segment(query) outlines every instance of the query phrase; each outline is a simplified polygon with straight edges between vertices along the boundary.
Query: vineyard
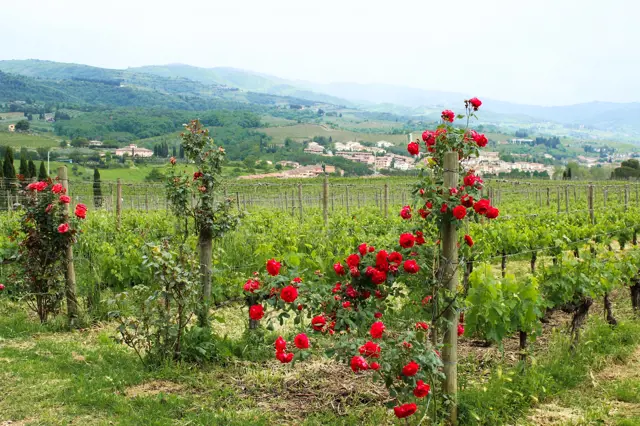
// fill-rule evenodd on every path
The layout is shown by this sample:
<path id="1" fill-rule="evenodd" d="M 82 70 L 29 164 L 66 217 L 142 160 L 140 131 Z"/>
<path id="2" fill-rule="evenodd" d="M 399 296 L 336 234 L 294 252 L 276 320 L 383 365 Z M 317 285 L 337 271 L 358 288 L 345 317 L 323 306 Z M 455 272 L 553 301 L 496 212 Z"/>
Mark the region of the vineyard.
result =
<path id="1" fill-rule="evenodd" d="M 458 162 L 482 149 L 482 140 L 474 131 L 470 144 L 468 129 L 453 129 L 445 110 L 439 130 L 422 136 L 433 167 L 416 178 L 344 179 L 332 178 L 254 183 L 225 182 L 218 176 L 224 150 L 208 150 L 208 134 L 194 122 L 183 142 L 194 159 L 193 172 L 170 175 L 166 184 L 146 185 L 103 181 L 98 196 L 93 183 L 66 180 L 66 169 L 44 185 L 5 181 L 1 195 L 0 280 L 0 419 L 20 424 L 236 424 L 538 424 L 640 424 L 640 379 L 636 376 L 608 383 L 597 374 L 636 357 L 640 336 L 640 250 L 638 246 L 640 203 L 637 182 L 483 181 Z M 547 407 L 583 386 L 591 407 L 559 415 Z M 617 402 L 607 406 L 594 392 Z"/>

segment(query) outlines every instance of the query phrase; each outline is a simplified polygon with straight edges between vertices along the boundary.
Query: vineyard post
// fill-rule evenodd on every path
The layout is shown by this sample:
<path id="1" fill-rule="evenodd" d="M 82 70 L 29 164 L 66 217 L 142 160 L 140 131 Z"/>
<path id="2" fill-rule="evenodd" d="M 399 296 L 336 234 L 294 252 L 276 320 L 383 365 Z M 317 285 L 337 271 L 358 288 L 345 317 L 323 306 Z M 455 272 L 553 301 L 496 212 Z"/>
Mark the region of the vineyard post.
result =
<path id="1" fill-rule="evenodd" d="M 120 229 L 121 216 L 122 206 L 122 186 L 120 178 L 117 179 L 116 194 L 116 230 Z"/>
<path id="2" fill-rule="evenodd" d="M 594 185 L 590 182 L 588 186 L 588 206 L 590 218 L 590 221 L 592 225 L 595 223 L 594 217 L 593 200 Z"/>
<path id="3" fill-rule="evenodd" d="M 546 204 L 548 208 L 550 205 L 550 189 L 548 186 L 546 189 Z"/>
<path id="4" fill-rule="evenodd" d="M 298 183 L 298 198 L 299 210 L 299 214 L 300 222 L 304 221 L 303 220 L 303 212 L 302 193 L 302 184 L 300 183 Z"/>
<path id="5" fill-rule="evenodd" d="M 450 416 L 449 420 L 452 425 L 457 425 L 457 338 L 458 316 L 457 309 L 452 302 L 443 315 L 446 320 L 447 328 L 444 337 L 443 359 L 445 379 L 443 385 L 443 390 L 451 399 Z M 443 224 L 443 253 L 444 269 L 443 279 L 450 298 L 455 297 L 458 285 L 458 256 L 456 223 L 450 219 Z M 458 152 L 446 152 L 444 159 L 444 188 L 458 188 Z M 441 305 L 446 306 L 447 302 Z"/>
<path id="6" fill-rule="evenodd" d="M 348 216 L 350 213 L 349 196 L 349 187 L 348 184 L 345 188 L 346 194 L 346 210 Z"/>
<path id="7" fill-rule="evenodd" d="M 69 244 L 66 251 L 66 272 L 65 276 L 66 280 L 65 285 L 65 292 L 67 303 L 67 313 L 70 325 L 73 326 L 74 321 L 78 316 L 78 306 L 76 294 L 76 284 L 75 271 L 73 259 L 73 249 L 72 244 Z M 67 174 L 67 168 L 63 166 L 58 168 L 58 176 L 67 193 L 69 193 L 69 184 Z M 64 204 L 65 214 L 68 217 L 70 213 L 70 203 Z"/>
<path id="8" fill-rule="evenodd" d="M 9 212 L 9 216 L 11 216 L 12 207 L 11 200 L 11 194 L 9 190 L 6 191 L 7 203 L 7 211 Z"/>
<path id="9" fill-rule="evenodd" d="M 238 211 L 240 211 L 240 205 L 239 194 L 240 193 L 236 192 L 236 203 Z"/>
<path id="10" fill-rule="evenodd" d="M 388 216 L 388 206 L 389 196 L 388 185 L 386 182 L 384 185 L 384 217 L 387 218 Z"/>
<path id="11" fill-rule="evenodd" d="M 625 185 L 624 192 L 624 205 L 625 213 L 628 209 L 629 195 L 629 185 Z"/>
<path id="12" fill-rule="evenodd" d="M 574 202 L 578 201 L 577 200 L 577 194 L 576 185 L 573 185 L 573 188 Z"/>
<path id="13" fill-rule="evenodd" d="M 568 185 L 566 186 L 565 187 L 565 210 L 568 215 L 569 212 L 569 189 Z"/>
<path id="14" fill-rule="evenodd" d="M 328 176 L 326 173 L 324 177 L 323 188 L 323 197 L 322 201 L 323 209 L 323 220 L 325 228 L 328 227 L 328 195 L 329 191 Z"/>
<path id="15" fill-rule="evenodd" d="M 560 188 L 558 185 L 557 190 L 557 214 L 559 215 L 561 211 L 561 197 Z"/>
<path id="16" fill-rule="evenodd" d="M 606 185 L 603 190 L 603 207 L 606 208 L 607 206 L 608 191 Z"/>
<path id="17" fill-rule="evenodd" d="M 286 189 L 284 192 L 284 208 L 285 212 L 287 212 L 289 207 L 288 200 L 288 195 Z"/>
<path id="18" fill-rule="evenodd" d="M 148 191 L 149 190 L 145 189 L 145 209 L 148 213 L 149 209 L 149 204 L 148 195 Z"/>

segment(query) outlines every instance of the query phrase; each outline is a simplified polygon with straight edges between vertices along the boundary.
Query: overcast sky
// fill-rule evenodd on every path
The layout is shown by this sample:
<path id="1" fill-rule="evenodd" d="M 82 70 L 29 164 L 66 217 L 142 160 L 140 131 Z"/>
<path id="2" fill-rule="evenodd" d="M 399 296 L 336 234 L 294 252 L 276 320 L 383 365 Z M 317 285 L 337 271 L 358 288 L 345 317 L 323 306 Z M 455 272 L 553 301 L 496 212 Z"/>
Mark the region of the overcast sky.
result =
<path id="1" fill-rule="evenodd" d="M 323 82 L 387 83 L 436 90 L 472 93 L 500 100 L 545 105 L 569 104 L 596 100 L 623 102 L 640 101 L 640 24 L 640 3 L 636 0 L 399 0 L 392 1 L 368 0 L 190 0 L 181 2 L 160 0 L 50 0 L 9 1 L 0 14 L 0 59 L 44 59 L 115 68 L 155 64 L 182 63 L 205 67 L 228 66 L 267 73 L 286 78 Z"/>

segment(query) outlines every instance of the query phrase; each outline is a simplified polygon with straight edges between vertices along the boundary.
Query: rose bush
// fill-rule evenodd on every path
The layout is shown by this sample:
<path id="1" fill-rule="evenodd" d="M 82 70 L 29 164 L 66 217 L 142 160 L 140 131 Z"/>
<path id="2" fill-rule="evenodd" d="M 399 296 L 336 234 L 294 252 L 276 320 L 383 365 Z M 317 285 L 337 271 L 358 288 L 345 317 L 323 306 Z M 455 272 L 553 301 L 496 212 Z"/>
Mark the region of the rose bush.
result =
<path id="1" fill-rule="evenodd" d="M 440 260 L 441 228 L 446 224 L 453 224 L 459 229 L 465 220 L 496 219 L 500 212 L 482 195 L 483 181 L 473 170 L 464 170 L 465 161 L 488 143 L 486 136 L 469 129 L 468 124 L 482 103 L 478 98 L 465 101 L 465 114 L 456 116 L 450 109 L 442 112 L 442 123 L 434 130 L 427 130 L 422 134 L 423 152 L 420 141 L 410 141 L 407 151 L 424 165 L 413 191 L 414 204 L 403 206 L 399 213 L 410 229 L 400 235 L 395 250 L 380 250 L 363 243 L 342 262 L 334 264 L 330 274 L 316 273 L 314 282 L 306 283 L 297 278 L 299 272 L 273 259 L 267 261 L 265 274 L 256 274 L 243 286 L 250 305 L 249 312 L 252 319 L 266 319 L 268 329 L 273 327 L 273 317 L 282 323 L 293 314 L 295 326 L 318 336 L 296 352 L 287 352 L 285 340 L 281 337 L 274 343 L 276 359 L 284 363 L 306 359 L 312 352 L 307 346 L 343 361 L 356 373 L 365 373 L 384 382 L 392 399 L 389 403 L 398 418 L 406 418 L 418 412 L 420 399 L 430 395 L 431 386 L 444 378 L 439 351 L 442 333 L 449 327 L 442 315 L 446 309 L 459 310 L 457 296 L 447 291 L 443 283 L 443 270 Z M 384 315 L 390 308 L 390 302 L 410 304 L 413 298 L 424 320 L 409 324 L 385 324 Z M 459 161 L 457 170 L 448 171 L 443 168 L 446 152 L 457 152 Z M 458 172 L 463 178 L 454 187 L 444 187 L 444 172 Z M 467 254 L 474 244 L 471 236 L 462 234 L 458 244 Z M 466 126 L 453 126 L 455 119 L 466 119 Z M 464 334 L 464 323 L 457 326 L 457 336 Z"/>
<path id="2" fill-rule="evenodd" d="M 20 243 L 19 262 L 24 272 L 24 277 L 27 284 L 29 305 L 36 311 L 41 322 L 46 322 L 50 314 L 58 312 L 64 295 L 64 280 L 66 269 L 66 249 L 74 244 L 81 230 L 81 221 L 86 218 L 87 208 L 82 204 L 77 205 L 73 217 L 67 211 L 67 204 L 71 203 L 71 197 L 65 194 L 67 190 L 59 183 L 55 184 L 50 180 L 31 183 L 25 187 L 25 196 L 24 211 L 21 221 L 21 227 L 24 237 Z"/>

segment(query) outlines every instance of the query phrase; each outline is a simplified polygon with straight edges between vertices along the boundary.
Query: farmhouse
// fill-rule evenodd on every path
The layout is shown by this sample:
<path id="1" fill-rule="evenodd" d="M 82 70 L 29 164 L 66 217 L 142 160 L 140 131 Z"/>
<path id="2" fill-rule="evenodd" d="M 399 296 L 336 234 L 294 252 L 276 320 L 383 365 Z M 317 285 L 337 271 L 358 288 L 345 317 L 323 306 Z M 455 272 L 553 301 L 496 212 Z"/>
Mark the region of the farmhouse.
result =
<path id="1" fill-rule="evenodd" d="M 15 125 L 13 124 L 9 124 L 8 127 L 8 131 L 11 132 L 15 132 Z"/>
<path id="2" fill-rule="evenodd" d="M 145 148 L 140 148 L 134 144 L 130 144 L 128 147 L 116 149 L 115 154 L 116 156 L 120 156 L 129 155 L 132 157 L 143 157 L 145 158 L 153 156 L 153 151 Z"/>
<path id="3" fill-rule="evenodd" d="M 305 153 L 316 154 L 323 154 L 324 152 L 324 147 L 319 144 L 315 142 L 310 142 L 307 147 L 304 150 Z"/>

